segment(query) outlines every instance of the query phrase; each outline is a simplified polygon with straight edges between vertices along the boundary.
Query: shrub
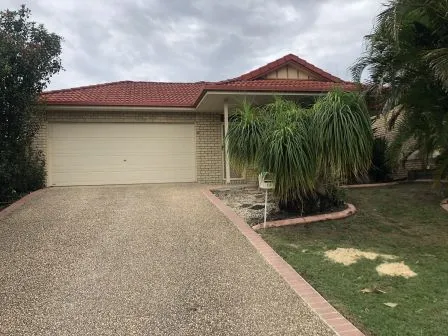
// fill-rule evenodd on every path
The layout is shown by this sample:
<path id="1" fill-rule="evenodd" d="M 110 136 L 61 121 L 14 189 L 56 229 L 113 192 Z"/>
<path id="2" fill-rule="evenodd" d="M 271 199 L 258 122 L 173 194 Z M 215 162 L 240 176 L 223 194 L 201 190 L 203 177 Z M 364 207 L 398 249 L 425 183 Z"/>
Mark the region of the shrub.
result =
<path id="1" fill-rule="evenodd" d="M 43 155 L 33 149 L 33 140 L 39 128 L 41 111 L 40 96 L 52 76 L 61 70 L 61 37 L 53 33 L 49 33 L 44 26 L 30 20 L 30 10 L 22 5 L 19 10 L 13 11 L 8 10 L 0 11 L 0 171 L 0 202 L 4 203 L 13 200 L 22 194 L 40 188 L 44 185 L 45 175 Z"/>

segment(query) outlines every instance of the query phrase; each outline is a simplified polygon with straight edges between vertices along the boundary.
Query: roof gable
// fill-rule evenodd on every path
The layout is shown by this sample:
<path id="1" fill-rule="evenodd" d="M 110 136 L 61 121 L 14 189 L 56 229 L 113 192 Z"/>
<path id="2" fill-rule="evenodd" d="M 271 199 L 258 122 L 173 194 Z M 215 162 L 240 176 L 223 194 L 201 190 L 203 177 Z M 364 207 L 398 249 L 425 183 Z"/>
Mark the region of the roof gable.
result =
<path id="1" fill-rule="evenodd" d="M 307 70 L 302 67 L 295 66 L 294 64 L 288 64 L 283 66 L 264 75 L 260 79 L 275 79 L 298 80 L 309 80 L 326 81 L 325 79 Z"/>
<path id="2" fill-rule="evenodd" d="M 309 78 L 302 78 L 307 80 L 311 79 L 323 81 L 327 81 L 337 83 L 343 82 L 340 78 L 336 77 L 325 71 L 311 64 L 297 56 L 292 54 L 289 54 L 277 60 L 276 60 L 256 69 L 228 81 L 237 81 L 246 80 L 244 81 L 257 80 L 266 78 L 273 79 L 269 77 L 273 73 L 288 67 L 292 67 L 298 69 L 303 72 L 307 74 Z"/>

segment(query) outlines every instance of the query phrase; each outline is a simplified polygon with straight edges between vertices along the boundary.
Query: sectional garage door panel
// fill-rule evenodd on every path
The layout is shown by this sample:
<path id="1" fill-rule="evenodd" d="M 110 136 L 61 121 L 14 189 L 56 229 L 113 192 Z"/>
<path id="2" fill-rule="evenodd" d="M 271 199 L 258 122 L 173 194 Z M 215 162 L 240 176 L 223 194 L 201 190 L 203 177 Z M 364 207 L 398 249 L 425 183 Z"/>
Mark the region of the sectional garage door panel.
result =
<path id="1" fill-rule="evenodd" d="M 137 123 L 54 123 L 49 125 L 49 179 L 50 185 L 90 185 L 113 184 L 148 183 L 179 182 L 194 182 L 196 169 L 195 150 L 195 130 L 193 124 L 159 124 Z"/>

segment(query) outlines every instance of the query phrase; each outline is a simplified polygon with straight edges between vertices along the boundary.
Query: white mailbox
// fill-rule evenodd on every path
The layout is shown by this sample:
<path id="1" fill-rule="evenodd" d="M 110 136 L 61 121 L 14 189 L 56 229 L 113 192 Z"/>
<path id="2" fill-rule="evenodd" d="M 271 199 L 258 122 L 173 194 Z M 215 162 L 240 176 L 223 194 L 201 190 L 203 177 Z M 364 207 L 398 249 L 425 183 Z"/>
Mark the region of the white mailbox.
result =
<path id="1" fill-rule="evenodd" d="M 259 188 L 267 190 L 276 188 L 275 187 L 275 184 L 271 174 L 268 172 L 263 172 L 259 174 L 258 178 L 259 184 Z"/>
<path id="2" fill-rule="evenodd" d="M 272 176 L 273 175 L 268 172 L 263 172 L 258 175 L 259 184 L 259 188 L 265 190 L 265 200 L 264 217 L 264 221 L 263 228 L 265 228 L 266 227 L 267 213 L 268 190 L 276 188 L 275 187 L 275 183 L 272 177 Z"/>

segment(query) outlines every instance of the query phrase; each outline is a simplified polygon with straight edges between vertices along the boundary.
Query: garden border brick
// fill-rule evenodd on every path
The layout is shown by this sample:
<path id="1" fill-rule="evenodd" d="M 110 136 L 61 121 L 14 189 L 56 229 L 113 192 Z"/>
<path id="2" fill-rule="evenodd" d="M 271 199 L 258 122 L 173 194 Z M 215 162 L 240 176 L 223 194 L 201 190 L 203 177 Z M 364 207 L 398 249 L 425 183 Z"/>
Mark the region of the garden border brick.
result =
<path id="1" fill-rule="evenodd" d="M 398 185 L 399 183 L 398 181 L 394 181 L 392 182 L 379 183 L 363 184 L 346 185 L 342 185 L 341 188 L 347 189 L 366 188 L 380 187 Z"/>
<path id="2" fill-rule="evenodd" d="M 444 199 L 440 204 L 443 209 L 447 211 L 448 211 L 448 198 L 446 199 Z"/>
<path id="3" fill-rule="evenodd" d="M 209 188 L 205 188 L 203 193 L 211 203 L 219 209 L 238 229 L 277 272 L 289 285 L 302 300 L 339 336 L 363 336 L 365 335 L 344 317 L 327 301 L 283 259 L 240 217 L 228 206 L 211 192 Z"/>
<path id="4" fill-rule="evenodd" d="M 39 189 L 28 194 L 16 201 L 0 211 L 0 219 L 4 218 L 5 217 L 18 208 L 33 198 L 34 198 L 40 194 L 45 190 L 46 190 L 44 187 L 43 189 Z"/>
<path id="5" fill-rule="evenodd" d="M 257 224 L 251 227 L 254 231 L 262 228 L 266 228 L 279 227 L 292 225 L 303 224 L 301 225 L 317 222 L 331 220 L 343 219 L 348 217 L 356 213 L 356 207 L 352 204 L 347 203 L 347 208 L 341 211 L 329 213 L 310 216 L 293 218 L 281 220 L 271 221 L 267 221 L 264 225 L 264 223 Z"/>

